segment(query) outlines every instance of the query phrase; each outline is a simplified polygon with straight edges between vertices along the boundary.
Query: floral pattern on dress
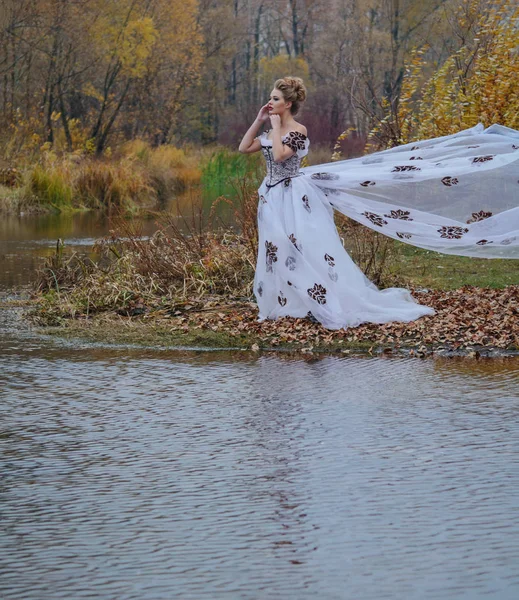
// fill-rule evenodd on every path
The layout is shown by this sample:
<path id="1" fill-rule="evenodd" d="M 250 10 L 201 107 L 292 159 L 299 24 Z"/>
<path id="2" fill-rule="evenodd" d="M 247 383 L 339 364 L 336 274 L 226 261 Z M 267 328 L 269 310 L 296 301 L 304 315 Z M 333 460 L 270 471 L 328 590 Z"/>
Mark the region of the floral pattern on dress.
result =
<path id="1" fill-rule="evenodd" d="M 445 176 L 441 181 L 445 186 L 450 187 L 454 185 L 457 185 L 459 182 L 458 178 L 449 176 Z"/>
<path id="2" fill-rule="evenodd" d="M 486 219 L 492 216 L 493 212 L 488 212 L 481 210 L 482 211 L 472 213 L 471 219 L 467 220 L 467 224 L 468 224 L 481 221 Z"/>
<path id="3" fill-rule="evenodd" d="M 439 229 L 437 231 L 441 234 L 440 237 L 448 239 L 461 239 L 462 236 L 470 230 L 468 228 L 464 228 L 460 226 L 454 226 L 451 225 L 447 226 L 443 226 Z"/>
<path id="4" fill-rule="evenodd" d="M 477 242 L 476 243 L 476 244 L 481 246 L 493 243 L 493 241 L 485 240 L 487 239 L 483 239 Z"/>
<path id="5" fill-rule="evenodd" d="M 509 245 L 513 243 L 516 239 L 515 235 L 514 237 L 508 238 L 504 238 L 506 239 L 501 240 L 500 244 L 503 245 Z"/>
<path id="6" fill-rule="evenodd" d="M 291 242 L 294 246 L 299 252 L 302 252 L 302 247 L 295 236 L 294 233 L 291 233 L 288 237 Z"/>
<path id="7" fill-rule="evenodd" d="M 298 150 L 304 150 L 306 146 L 305 145 L 306 140 L 307 136 L 299 132 L 295 131 L 290 131 L 281 142 L 286 145 L 295 152 Z"/>
<path id="8" fill-rule="evenodd" d="M 287 299 L 284 295 L 282 291 L 280 291 L 278 297 L 278 302 L 281 306 L 285 306 L 287 303 Z"/>
<path id="9" fill-rule="evenodd" d="M 339 179 L 339 175 L 332 173 L 323 172 L 319 172 L 317 173 L 313 173 L 311 176 L 312 179 L 319 180 L 335 180 Z"/>
<path id="10" fill-rule="evenodd" d="M 333 257 L 326 253 L 324 256 L 324 260 L 326 261 L 328 265 L 332 267 L 335 266 L 335 260 Z"/>
<path id="11" fill-rule="evenodd" d="M 306 195 L 305 194 L 302 198 L 302 200 L 304 207 L 307 211 L 307 212 L 311 213 L 311 208 L 309 202 L 308 196 Z"/>
<path id="12" fill-rule="evenodd" d="M 328 275 L 331 281 L 336 282 L 338 281 L 338 273 L 332 268 L 334 267 L 329 267 L 328 271 Z"/>
<path id="13" fill-rule="evenodd" d="M 361 214 L 364 216 L 375 225 L 381 227 L 387 224 L 388 222 L 380 215 L 367 211 Z"/>
<path id="14" fill-rule="evenodd" d="M 393 168 L 391 172 L 400 172 L 417 171 L 421 171 L 421 168 L 417 166 L 413 165 L 398 165 Z"/>
<path id="15" fill-rule="evenodd" d="M 334 188 L 322 187 L 319 188 L 324 192 L 325 196 L 333 195 L 337 196 L 340 195 L 340 191 Z"/>
<path id="16" fill-rule="evenodd" d="M 277 263 L 277 255 L 278 247 L 271 242 L 266 240 L 265 244 L 266 252 L 266 268 L 267 272 L 273 272 L 273 266 L 276 261 Z"/>
<path id="17" fill-rule="evenodd" d="M 403 210 L 399 209 L 395 210 L 391 210 L 389 214 L 387 214 L 383 215 L 388 218 L 394 219 L 398 219 L 408 221 L 413 221 L 413 218 L 410 217 L 410 211 Z"/>
<path id="18" fill-rule="evenodd" d="M 366 158 L 362 160 L 362 164 L 379 164 L 383 162 L 384 161 L 383 157 L 374 155 Z"/>
<path id="19" fill-rule="evenodd" d="M 264 285 L 262 281 L 261 281 L 258 283 L 257 292 L 260 298 L 263 294 L 263 285 Z"/>
<path id="20" fill-rule="evenodd" d="M 407 232 L 396 232 L 396 235 L 401 239 L 410 239 L 412 238 L 412 234 Z"/>
<path id="21" fill-rule="evenodd" d="M 319 284 L 315 283 L 313 287 L 307 290 L 309 296 L 319 304 L 323 305 L 326 304 L 326 295 L 327 291 L 325 287 Z"/>
<path id="22" fill-rule="evenodd" d="M 377 184 L 373 181 L 367 180 L 368 181 L 361 182 L 360 185 L 364 187 L 373 186 Z"/>
<path id="23" fill-rule="evenodd" d="M 291 271 L 294 271 L 296 267 L 296 261 L 295 257 L 291 256 L 288 256 L 285 262 L 285 266 Z"/>
<path id="24" fill-rule="evenodd" d="M 472 159 L 472 163 L 475 164 L 479 163 L 479 164 L 491 161 L 495 158 L 495 155 L 484 155 L 486 156 L 481 156 L 475 157 Z"/>

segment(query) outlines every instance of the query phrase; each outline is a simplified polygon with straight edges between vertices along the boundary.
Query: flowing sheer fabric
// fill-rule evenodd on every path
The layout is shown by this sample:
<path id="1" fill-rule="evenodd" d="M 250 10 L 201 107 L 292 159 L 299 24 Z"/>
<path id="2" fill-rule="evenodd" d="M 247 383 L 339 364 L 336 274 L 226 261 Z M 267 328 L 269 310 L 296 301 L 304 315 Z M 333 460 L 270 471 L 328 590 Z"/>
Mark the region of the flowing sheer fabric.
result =
<path id="1" fill-rule="evenodd" d="M 299 169 L 301 159 L 308 153 L 309 139 L 298 132 L 291 132 L 282 139 L 295 152 L 287 161 L 277 163 L 273 160 L 272 143 L 265 133 L 259 136 L 267 166 L 267 175 L 259 190 L 258 222 L 259 245 L 254 287 L 261 319 L 286 316 L 303 317 L 310 314 L 326 327 L 332 329 L 356 326 L 364 322 L 383 323 L 394 321 L 406 322 L 434 313 L 433 309 L 417 304 L 407 289 L 395 288 L 378 290 L 353 262 L 343 247 L 333 220 L 334 209 L 388 236 L 421 247 L 448 253 L 476 256 L 519 258 L 519 132 L 496 126 L 485 130 L 479 126 L 455 135 L 400 147 L 361 158 Z"/>
<path id="2" fill-rule="evenodd" d="M 453 135 L 414 143 L 359 158 L 305 168 L 301 171 L 326 192 L 334 208 L 351 218 L 386 235 L 413 245 L 444 253 L 480 257 L 519 258 L 519 132 L 496 124 L 485 130 L 481 124 L 472 128 Z"/>

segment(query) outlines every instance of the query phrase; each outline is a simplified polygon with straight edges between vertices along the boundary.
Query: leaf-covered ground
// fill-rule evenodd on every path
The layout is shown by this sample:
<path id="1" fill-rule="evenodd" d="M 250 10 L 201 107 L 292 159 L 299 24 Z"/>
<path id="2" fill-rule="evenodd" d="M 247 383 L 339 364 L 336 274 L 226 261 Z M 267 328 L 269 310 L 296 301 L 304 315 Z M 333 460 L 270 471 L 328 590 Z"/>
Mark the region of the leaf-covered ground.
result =
<path id="1" fill-rule="evenodd" d="M 233 332 L 240 331 L 258 336 L 265 345 L 300 344 L 318 347 L 339 342 L 368 342 L 378 346 L 418 346 L 459 348 L 473 346 L 489 346 L 497 348 L 519 348 L 519 286 L 511 286 L 500 290 L 468 287 L 450 291 L 415 292 L 414 296 L 420 303 L 431 306 L 437 311 L 437 315 L 425 317 L 410 323 L 392 323 L 384 325 L 365 324 L 355 328 L 331 331 L 306 319 L 296 319 L 290 318 L 274 321 L 257 322 L 257 310 L 255 306 L 247 305 L 213 313 L 195 313 L 177 317 L 174 327 L 208 328 L 219 331 Z"/>
<path id="2" fill-rule="evenodd" d="M 468 354 L 487 353 L 494 350 L 519 351 L 519 286 L 510 286 L 502 289 L 467 287 L 446 291 L 415 291 L 413 295 L 421 303 L 433 307 L 437 313 L 409 323 L 392 323 L 384 325 L 367 324 L 354 328 L 331 331 L 307 319 L 286 318 L 273 321 L 257 322 L 257 307 L 252 302 L 230 301 L 224 304 L 215 298 L 202 305 L 186 304 L 172 308 L 150 308 L 138 301 L 120 315 L 101 315 L 92 319 L 72 320 L 71 326 L 77 334 L 81 330 L 94 340 L 134 342 L 145 344 L 224 347 L 246 347 L 254 350 L 280 348 L 308 351 L 340 351 L 397 352 L 402 349 L 418 355 L 434 352 L 458 352 Z"/>

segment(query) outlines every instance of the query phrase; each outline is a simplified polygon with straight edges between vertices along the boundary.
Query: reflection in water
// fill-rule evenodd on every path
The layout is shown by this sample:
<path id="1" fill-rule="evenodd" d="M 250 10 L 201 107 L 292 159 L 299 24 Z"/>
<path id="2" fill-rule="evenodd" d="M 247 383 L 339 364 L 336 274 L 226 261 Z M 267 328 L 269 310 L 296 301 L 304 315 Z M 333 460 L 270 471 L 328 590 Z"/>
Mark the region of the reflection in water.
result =
<path id="1" fill-rule="evenodd" d="M 111 230 L 116 229 L 124 235 L 127 229 L 144 236 L 152 235 L 158 229 L 157 218 L 150 214 L 150 218 L 126 220 L 116 216 L 110 216 L 98 211 L 85 211 L 54 214 L 32 215 L 3 215 L 0 221 L 0 291 L 26 286 L 34 278 L 36 270 L 40 267 L 44 259 L 54 253 L 58 237 L 64 240 L 66 251 L 87 252 L 96 240 L 109 234 Z M 200 217 L 198 203 L 202 202 L 201 213 L 207 219 L 214 197 L 207 194 L 202 195 L 198 186 L 187 190 L 182 194 L 170 200 L 169 204 L 158 208 L 167 211 L 178 223 L 180 228 L 189 229 L 197 228 Z M 231 222 L 232 210 L 222 202 L 214 212 L 218 225 Z"/>
<path id="2" fill-rule="evenodd" d="M 25 286 L 34 279 L 36 270 L 40 267 L 44 259 L 54 253 L 58 237 L 64 239 L 67 252 L 74 250 L 84 253 L 88 253 L 95 240 L 109 234 L 118 221 L 101 213 L 91 211 L 71 213 L 19 216 L 10 215 L 4 216 L 0 222 L 0 291 L 2 291 Z M 157 229 L 154 220 L 143 220 L 136 226 L 148 235 Z"/>
<path id="3" fill-rule="evenodd" d="M 467 361 L 473 370 L 449 361 L 336 358 L 307 362 L 287 356 L 155 352 L 66 345 L 6 334 L 0 343 L 0 397 L 4 414 L 1 437 L 3 482 L 0 491 L 4 551 L 0 560 L 0 585 L 5 599 L 49 599 L 294 598 L 516 598 L 519 591 L 519 518 L 516 511 L 519 486 L 517 395 L 519 361 Z"/>

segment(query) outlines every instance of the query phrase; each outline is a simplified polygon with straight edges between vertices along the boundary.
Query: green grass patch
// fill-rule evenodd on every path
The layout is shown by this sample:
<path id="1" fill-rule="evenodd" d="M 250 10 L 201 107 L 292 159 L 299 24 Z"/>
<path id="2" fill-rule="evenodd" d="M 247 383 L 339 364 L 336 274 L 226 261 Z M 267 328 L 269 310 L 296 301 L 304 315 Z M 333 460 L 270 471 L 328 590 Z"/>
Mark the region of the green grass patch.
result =
<path id="1" fill-rule="evenodd" d="M 310 345 L 305 342 L 282 342 L 278 340 L 271 344 L 257 335 L 241 332 L 232 333 L 195 328 L 196 322 L 191 323 L 186 331 L 173 329 L 163 322 L 156 323 L 151 320 L 122 319 L 115 317 L 103 316 L 85 320 L 65 320 L 61 326 L 47 326 L 38 330 L 42 334 L 103 344 L 126 345 L 155 348 L 164 348 L 251 349 L 255 346 L 262 350 L 301 351 Z M 313 345 L 312 350 L 316 352 L 337 353 L 355 353 L 364 354 L 379 346 L 369 341 L 338 341 Z"/>
<path id="2" fill-rule="evenodd" d="M 74 196 L 73 188 L 66 180 L 61 172 L 50 169 L 46 169 L 37 164 L 32 171 L 30 177 L 30 188 L 32 193 L 41 204 L 47 204 L 59 209 L 71 207 Z"/>
<path id="3" fill-rule="evenodd" d="M 223 195 L 231 197 L 235 195 L 236 182 L 252 176 L 256 178 L 258 188 L 263 174 L 263 166 L 262 157 L 259 153 L 251 154 L 244 154 L 224 148 L 220 148 L 208 158 L 208 159 L 202 166 L 202 174 L 201 181 L 203 188 L 205 194 L 213 198 Z"/>
<path id="4" fill-rule="evenodd" d="M 450 290 L 469 285 L 478 287 L 503 288 L 509 285 L 519 285 L 519 260 L 501 259 L 487 259 L 447 255 L 410 246 L 399 242 L 395 242 L 395 251 L 390 266 L 390 273 L 399 282 L 407 286 Z"/>

